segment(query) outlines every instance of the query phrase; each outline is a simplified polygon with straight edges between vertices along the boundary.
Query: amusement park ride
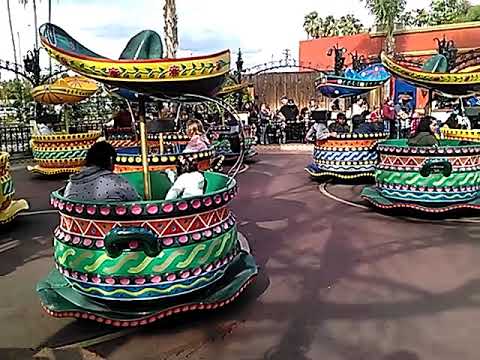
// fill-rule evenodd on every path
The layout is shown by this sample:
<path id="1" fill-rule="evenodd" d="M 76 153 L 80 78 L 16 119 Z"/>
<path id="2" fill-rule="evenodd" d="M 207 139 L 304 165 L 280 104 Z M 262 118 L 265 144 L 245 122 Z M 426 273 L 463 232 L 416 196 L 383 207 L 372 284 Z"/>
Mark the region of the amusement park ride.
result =
<path id="1" fill-rule="evenodd" d="M 330 177 L 344 179 L 350 179 L 374 176 L 375 168 L 378 161 L 377 142 L 388 137 L 388 133 L 359 134 L 347 133 L 331 137 L 325 140 L 317 140 L 314 147 L 313 162 L 305 170 L 312 176 L 317 178 Z M 344 69 L 346 49 L 336 46 L 328 51 L 328 55 L 334 55 L 334 72 L 323 74 L 316 80 L 316 88 L 319 93 L 328 98 L 352 97 L 364 94 L 381 86 L 391 77 L 380 63 L 367 64 L 357 53 L 352 54 L 352 68 Z"/>
<path id="2" fill-rule="evenodd" d="M 409 146 L 406 139 L 384 140 L 388 134 L 341 134 L 326 140 L 317 141 L 314 152 L 314 163 L 305 169 L 313 176 L 322 177 L 326 175 L 344 179 L 370 175 L 375 177 L 375 185 L 364 187 L 361 196 L 379 209 L 410 209 L 426 213 L 441 213 L 462 209 L 480 209 L 480 180 L 479 176 L 480 158 L 480 134 L 478 130 L 466 130 L 442 129 L 444 139 L 439 140 L 439 145 L 434 147 Z M 439 52 L 422 65 L 395 59 L 383 53 L 381 57 L 382 63 L 359 66 L 355 55 L 352 62 L 357 69 L 343 70 L 345 50 L 337 47 L 330 51 L 335 53 L 335 71 L 331 74 L 323 75 L 317 83 L 317 90 L 324 95 L 332 97 L 352 96 L 367 92 L 389 80 L 389 73 L 409 83 L 428 89 L 431 95 L 436 92 L 446 96 L 460 98 L 470 96 L 480 90 L 480 50 L 473 50 L 458 57 L 453 42 L 437 39 Z M 374 73 L 370 73 L 370 69 L 375 69 Z"/>
<path id="3" fill-rule="evenodd" d="M 143 197 L 143 201 L 133 203 L 117 202 L 82 202 L 64 198 L 62 189 L 51 194 L 51 204 L 59 210 L 60 220 L 54 235 L 54 253 L 56 268 L 36 286 L 44 308 L 51 316 L 83 318 L 114 326 L 142 326 L 176 313 L 220 308 L 234 300 L 256 276 L 257 268 L 245 237 L 238 232 L 235 218 L 229 206 L 237 191 L 235 176 L 243 159 L 243 147 L 229 176 L 211 171 L 204 173 L 207 186 L 204 195 L 165 202 L 165 195 L 171 185 L 163 169 L 166 164 L 172 166 L 179 157 L 188 157 L 201 161 L 209 158 L 211 151 L 187 153 L 161 153 L 149 148 L 145 127 L 145 97 L 153 97 L 181 102 L 194 101 L 210 101 L 219 106 L 232 117 L 237 117 L 230 108 L 214 98 L 229 71 L 230 51 L 200 57 L 179 59 L 163 59 L 161 39 L 151 32 L 143 32 L 132 38 L 119 60 L 106 59 L 88 50 L 55 25 L 47 24 L 40 27 L 41 41 L 50 56 L 83 76 L 114 87 L 120 87 L 139 94 L 139 112 L 140 146 L 118 150 L 117 164 L 133 166 L 124 174 Z"/>

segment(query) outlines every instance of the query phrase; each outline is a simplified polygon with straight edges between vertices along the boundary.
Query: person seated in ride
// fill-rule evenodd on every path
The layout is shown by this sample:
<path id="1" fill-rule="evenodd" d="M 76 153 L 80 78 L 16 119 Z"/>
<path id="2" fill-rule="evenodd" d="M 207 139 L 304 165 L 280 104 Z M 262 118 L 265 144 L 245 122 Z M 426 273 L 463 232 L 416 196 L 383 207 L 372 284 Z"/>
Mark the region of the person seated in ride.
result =
<path id="1" fill-rule="evenodd" d="M 361 123 L 357 124 L 356 128 L 354 125 L 354 133 L 361 134 L 370 134 L 374 133 L 383 132 L 384 130 L 384 126 L 383 122 L 380 117 L 378 117 L 374 116 L 373 118 L 369 119 L 365 119 L 361 116 Z"/>
<path id="2" fill-rule="evenodd" d="M 457 114 L 456 114 L 452 112 L 449 116 L 445 123 L 444 123 L 442 127 L 444 128 L 451 129 L 459 129 L 460 127 Z"/>
<path id="3" fill-rule="evenodd" d="M 195 152 L 207 150 L 210 146 L 210 143 L 205 133 L 202 122 L 197 119 L 192 119 L 187 122 L 187 126 L 186 133 L 191 138 L 184 151 L 185 152 Z"/>
<path id="4" fill-rule="evenodd" d="M 306 140 L 309 142 L 314 142 L 317 140 L 326 140 L 328 137 L 337 135 L 335 134 L 337 133 L 330 133 L 328 129 L 321 119 L 317 119 L 315 123 L 311 126 L 306 135 Z"/>
<path id="5" fill-rule="evenodd" d="M 169 190 L 164 200 L 174 200 L 180 198 L 203 195 L 206 183 L 204 176 L 198 169 L 198 162 L 190 159 L 183 158 L 177 162 L 177 176 L 172 186 Z M 172 175 L 171 173 L 167 175 L 172 181 Z"/>
<path id="6" fill-rule="evenodd" d="M 330 133 L 338 133 L 336 134 L 349 133 L 350 131 L 350 126 L 348 125 L 346 117 L 344 113 L 338 113 L 337 116 L 336 121 L 329 126 L 328 129 Z"/>
<path id="7" fill-rule="evenodd" d="M 84 201 L 132 201 L 141 200 L 140 196 L 125 178 L 113 172 L 114 166 L 114 161 L 116 157 L 116 152 L 112 145 L 104 141 L 96 142 L 88 151 L 86 158 L 86 165 L 80 172 L 71 176 L 67 185 L 64 191 L 64 197 L 68 199 Z"/>
<path id="8" fill-rule="evenodd" d="M 421 119 L 418 126 L 416 135 L 408 140 L 408 146 L 438 146 L 438 141 L 435 135 L 437 128 L 437 122 L 435 118 L 428 116 Z"/>

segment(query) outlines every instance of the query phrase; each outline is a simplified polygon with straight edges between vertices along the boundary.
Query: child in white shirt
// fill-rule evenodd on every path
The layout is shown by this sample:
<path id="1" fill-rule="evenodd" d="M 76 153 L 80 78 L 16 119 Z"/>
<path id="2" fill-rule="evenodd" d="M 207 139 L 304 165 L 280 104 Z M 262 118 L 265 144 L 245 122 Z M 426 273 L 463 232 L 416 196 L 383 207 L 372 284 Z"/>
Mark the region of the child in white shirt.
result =
<path id="1" fill-rule="evenodd" d="M 189 197 L 203 195 L 205 184 L 205 179 L 203 174 L 198 169 L 198 162 L 191 160 L 184 159 L 179 163 L 177 172 L 178 176 L 169 190 L 166 196 L 165 200 L 176 200 L 174 199 Z M 168 174 L 170 179 L 172 179 L 171 174 Z"/>

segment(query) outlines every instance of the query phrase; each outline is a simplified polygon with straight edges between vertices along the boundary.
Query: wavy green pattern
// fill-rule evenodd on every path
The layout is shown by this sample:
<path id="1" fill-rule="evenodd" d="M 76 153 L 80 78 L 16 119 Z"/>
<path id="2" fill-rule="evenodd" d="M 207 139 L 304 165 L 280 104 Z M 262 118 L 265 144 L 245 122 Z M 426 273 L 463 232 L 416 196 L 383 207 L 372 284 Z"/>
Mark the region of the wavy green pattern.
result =
<path id="1" fill-rule="evenodd" d="M 103 250 L 98 250 L 77 248 L 69 244 L 65 244 L 55 240 L 55 258 L 59 259 L 68 249 L 75 250 L 75 256 L 70 256 L 66 262 L 60 264 L 77 272 L 94 273 L 100 275 L 115 275 L 120 276 L 161 274 L 175 272 L 186 269 L 190 269 L 210 263 L 212 263 L 228 254 L 235 244 L 237 238 L 235 227 L 227 232 L 210 240 L 195 244 L 179 247 L 169 248 L 163 249 L 158 257 L 150 257 L 141 252 L 126 251 L 119 257 L 114 259 L 109 257 Z"/>
<path id="2" fill-rule="evenodd" d="M 114 274 L 119 270 L 128 262 L 132 260 L 136 260 L 140 257 L 140 253 L 138 252 L 131 252 L 121 257 L 120 258 L 116 264 L 112 266 L 104 268 L 104 272 L 110 275 Z"/>
<path id="3" fill-rule="evenodd" d="M 177 266 L 178 268 L 182 268 L 182 269 L 187 267 L 192 263 L 194 259 L 198 254 L 200 252 L 204 250 L 205 250 L 206 246 L 203 244 L 198 245 L 200 246 L 195 247 L 193 251 L 190 254 L 187 259 L 183 261 L 178 263 Z"/>
<path id="4" fill-rule="evenodd" d="M 59 159 L 84 158 L 86 155 L 88 149 L 84 149 L 82 150 L 72 150 L 64 151 L 60 150 L 56 151 L 49 151 L 37 150 L 33 151 L 33 157 L 36 159 L 46 160 Z"/>
<path id="5" fill-rule="evenodd" d="M 450 187 L 471 186 L 480 185 L 480 172 L 476 172 L 452 173 L 450 176 L 446 177 L 441 174 L 433 174 L 427 177 L 424 177 L 417 172 L 397 172 L 393 171 L 377 170 L 376 173 L 376 180 L 379 182 L 393 184 L 401 184 L 430 187 Z"/>
<path id="6" fill-rule="evenodd" d="M 161 273 L 165 271 L 178 257 L 183 256 L 187 253 L 186 250 L 176 250 L 168 256 L 168 258 L 161 264 L 154 267 L 153 266 L 153 271 L 157 273 Z M 162 261 L 163 259 L 163 255 L 161 259 Z"/>
<path id="7" fill-rule="evenodd" d="M 59 263 L 63 265 L 65 262 L 67 258 L 67 257 L 72 256 L 76 254 L 75 250 L 69 248 L 60 256 L 58 258 Z"/>
<path id="8" fill-rule="evenodd" d="M 89 293 L 95 292 L 105 296 L 109 296 L 113 295 L 122 294 L 133 296 L 140 296 L 146 293 L 152 292 L 150 293 L 165 294 L 170 293 L 178 289 L 190 289 L 196 286 L 201 283 L 205 283 L 211 280 L 211 278 L 205 277 L 200 277 L 190 284 L 189 285 L 177 284 L 170 287 L 166 289 L 144 288 L 142 290 L 135 292 L 123 289 L 117 289 L 112 291 L 108 291 L 98 288 L 90 287 L 92 288 L 85 288 L 80 285 L 75 283 L 75 287 L 79 288 L 81 291 Z"/>

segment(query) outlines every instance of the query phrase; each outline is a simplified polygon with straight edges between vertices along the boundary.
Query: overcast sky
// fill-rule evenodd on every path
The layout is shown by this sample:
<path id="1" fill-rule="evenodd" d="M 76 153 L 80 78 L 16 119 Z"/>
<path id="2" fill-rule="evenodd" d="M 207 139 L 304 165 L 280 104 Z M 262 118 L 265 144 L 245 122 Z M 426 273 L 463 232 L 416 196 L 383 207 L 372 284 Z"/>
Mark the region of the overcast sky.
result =
<path id="1" fill-rule="evenodd" d="M 239 47 L 243 50 L 246 66 L 281 58 L 283 49 L 290 49 L 293 55 L 297 58 L 299 41 L 307 38 L 302 28 L 304 14 L 316 10 L 323 16 L 331 15 L 338 16 L 353 12 L 366 26 L 370 26 L 373 20 L 360 0 L 299 0 L 295 1 L 273 0 L 202 0 L 177 0 L 177 5 L 180 51 L 179 56 L 195 54 L 205 54 L 229 48 L 235 53 Z M 130 37 L 144 29 L 151 29 L 163 34 L 163 0 L 52 0 L 52 22 L 58 25 L 83 44 L 95 52 L 108 57 L 117 58 Z M 13 16 L 14 31 L 19 33 L 22 57 L 34 45 L 33 26 L 33 13 L 30 1 L 26 8 L 18 4 L 18 0 L 10 0 Z M 0 0 L 0 59 L 12 60 L 13 58 L 6 8 L 6 0 Z M 48 20 L 48 0 L 37 0 L 39 26 Z M 427 6 L 431 0 L 408 0 L 408 8 L 416 8 Z M 480 0 L 471 1 L 478 4 Z M 42 58 L 46 61 L 46 55 Z"/>

